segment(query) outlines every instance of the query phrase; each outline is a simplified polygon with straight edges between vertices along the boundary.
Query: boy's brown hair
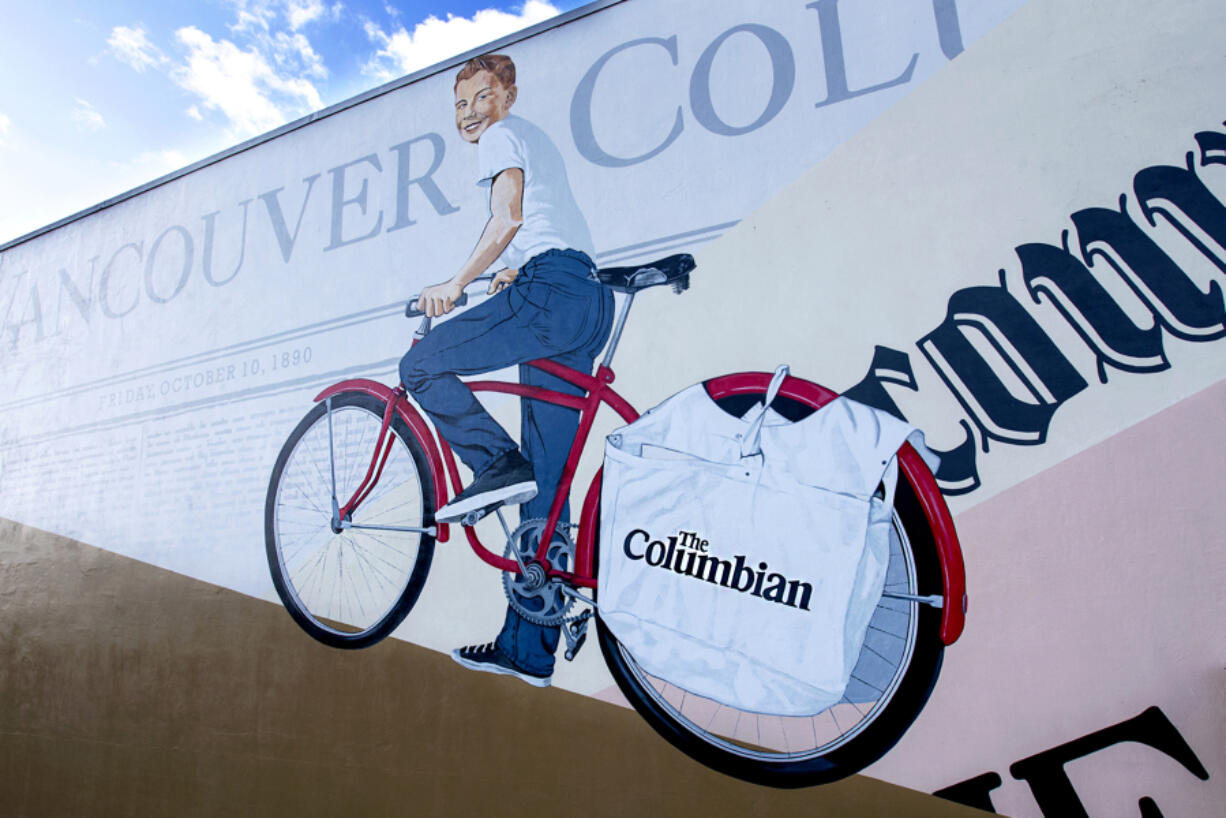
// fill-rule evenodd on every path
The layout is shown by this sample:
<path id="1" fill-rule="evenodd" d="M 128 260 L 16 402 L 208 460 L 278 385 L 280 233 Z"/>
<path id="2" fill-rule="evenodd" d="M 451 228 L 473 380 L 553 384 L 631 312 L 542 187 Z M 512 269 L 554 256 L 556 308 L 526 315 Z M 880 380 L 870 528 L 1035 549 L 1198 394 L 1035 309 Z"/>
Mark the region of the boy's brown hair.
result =
<path id="1" fill-rule="evenodd" d="M 516 84 L 516 68 L 511 58 L 500 54 L 489 54 L 476 57 L 469 60 L 462 66 L 456 76 L 454 88 L 461 82 L 484 70 L 491 72 L 503 87 L 509 89 Z"/>

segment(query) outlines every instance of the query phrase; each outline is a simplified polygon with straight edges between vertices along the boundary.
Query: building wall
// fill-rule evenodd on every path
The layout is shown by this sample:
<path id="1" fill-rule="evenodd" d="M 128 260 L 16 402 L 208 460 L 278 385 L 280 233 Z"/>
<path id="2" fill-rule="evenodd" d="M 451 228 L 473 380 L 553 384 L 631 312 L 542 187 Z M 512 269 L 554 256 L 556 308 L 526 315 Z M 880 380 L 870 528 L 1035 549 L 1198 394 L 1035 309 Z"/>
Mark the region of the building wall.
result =
<path id="1" fill-rule="evenodd" d="M 1223 798 L 1221 540 L 1213 477 L 1223 384 L 1226 161 L 1219 4 L 1128 0 L 718 4 L 626 0 L 500 48 L 520 66 L 518 113 L 539 123 L 561 148 L 604 266 L 693 251 L 699 266 L 682 297 L 655 290 L 638 298 L 616 361 L 618 390 L 640 411 L 715 373 L 790 365 L 794 373 L 894 411 L 925 431 L 964 547 L 970 601 L 965 635 L 950 648 L 930 702 L 898 745 L 861 777 L 793 794 L 722 778 L 672 750 L 630 712 L 594 648 L 561 665 L 547 693 L 459 669 L 441 651 L 493 635 L 505 604 L 495 576 L 456 538 L 440 548 L 419 604 L 393 638 L 368 651 L 331 652 L 302 635 L 279 605 L 264 558 L 262 513 L 268 475 L 281 443 L 321 388 L 345 376 L 391 381 L 412 327 L 401 318 L 405 296 L 452 273 L 467 253 L 487 214 L 467 147 L 452 132 L 450 65 L 296 127 L 0 252 L 4 400 L 0 402 L 0 515 L 4 516 L 0 679 L 6 776 L 0 787 L 0 814 L 319 811 L 454 813 L 466 800 L 491 813 L 695 806 L 728 813 L 823 805 L 841 814 L 958 814 L 963 808 L 930 792 L 1010 815 L 1123 814 L 1211 814 Z M 526 769 L 523 758 L 591 758 L 581 769 Z M 492 401 L 494 415 L 515 429 L 516 405 Z M 595 453 L 581 463 L 581 487 L 599 465 Z"/>

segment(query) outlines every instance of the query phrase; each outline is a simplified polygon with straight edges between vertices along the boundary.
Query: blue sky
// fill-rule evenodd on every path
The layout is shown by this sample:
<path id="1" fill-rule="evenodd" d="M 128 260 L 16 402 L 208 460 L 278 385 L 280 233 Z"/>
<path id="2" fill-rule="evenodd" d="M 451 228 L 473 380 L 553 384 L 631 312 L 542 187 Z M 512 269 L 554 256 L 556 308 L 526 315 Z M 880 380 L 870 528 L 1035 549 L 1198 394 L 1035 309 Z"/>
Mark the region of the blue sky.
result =
<path id="1" fill-rule="evenodd" d="M 0 244 L 305 114 L 583 4 L 586 0 L 205 0 L 172 4 L 160 0 L 44 0 L 7 4 L 0 29 L 0 229 Z"/>

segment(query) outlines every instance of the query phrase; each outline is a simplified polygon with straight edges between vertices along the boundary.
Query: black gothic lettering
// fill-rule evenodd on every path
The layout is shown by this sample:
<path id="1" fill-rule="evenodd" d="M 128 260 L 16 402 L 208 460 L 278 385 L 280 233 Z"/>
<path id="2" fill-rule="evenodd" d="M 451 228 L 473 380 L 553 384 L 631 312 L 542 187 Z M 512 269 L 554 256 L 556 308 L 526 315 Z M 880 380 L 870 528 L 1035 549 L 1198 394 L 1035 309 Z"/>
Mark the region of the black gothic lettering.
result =
<path id="1" fill-rule="evenodd" d="M 945 788 L 934 791 L 933 795 L 958 803 L 996 814 L 991 798 L 991 791 L 1001 786 L 1002 782 L 1001 776 L 995 772 L 987 772 Z"/>
<path id="2" fill-rule="evenodd" d="M 1097 257 L 1104 259 L 1129 285 L 1146 304 L 1164 328 L 1174 336 L 1185 340 L 1202 341 L 1220 337 L 1226 333 L 1226 312 L 1223 307 L 1222 292 L 1217 282 L 1213 282 L 1208 293 L 1202 292 L 1158 245 L 1126 215 L 1125 198 L 1121 197 L 1119 210 L 1091 208 L 1075 212 L 1071 217 L 1077 230 L 1082 255 L 1089 264 Z"/>
<path id="3" fill-rule="evenodd" d="M 1022 277 L 1036 304 L 1044 294 L 1097 357 L 1100 382 L 1107 383 L 1106 365 L 1128 372 L 1148 372 L 1164 370 L 1169 367 L 1160 326 L 1139 328 L 1088 268 L 1064 248 L 1035 243 L 1018 246 L 1016 252 L 1022 264 Z"/>
<path id="4" fill-rule="evenodd" d="M 1003 287 L 977 287 L 958 290 L 950 298 L 946 318 L 939 327 L 922 338 L 917 344 L 976 424 L 982 436 L 985 452 L 989 438 L 1025 446 L 1043 444 L 1052 417 L 1057 408 L 1088 385 L 1042 328 Z M 1030 401 L 1014 395 L 995 367 L 1005 365 L 1029 393 Z M 989 362 L 970 340 L 966 332 L 980 332 L 983 340 L 994 349 L 1001 361 Z"/>
<path id="5" fill-rule="evenodd" d="M 1010 766 L 1010 773 L 1017 779 L 1026 781 L 1044 816 L 1051 818 L 1089 818 L 1065 770 L 1067 763 L 1093 754 L 1120 742 L 1136 742 L 1153 748 L 1176 760 L 1200 780 L 1208 780 L 1209 774 L 1176 728 L 1158 707 L 1150 707 L 1138 716 L 1019 761 Z M 1156 805 L 1148 798 L 1153 808 L 1149 814 L 1156 814 Z"/>
<path id="6" fill-rule="evenodd" d="M 1203 254 L 1221 270 L 1226 273 L 1226 208 L 1208 189 L 1193 171 L 1193 155 L 1190 151 L 1186 156 L 1187 168 L 1168 166 L 1156 166 L 1143 169 L 1134 178 L 1134 191 L 1142 211 L 1151 225 L 1157 226 L 1156 215 L 1160 214 Z M 1206 239 L 1218 249 L 1212 248 L 1201 239 Z"/>

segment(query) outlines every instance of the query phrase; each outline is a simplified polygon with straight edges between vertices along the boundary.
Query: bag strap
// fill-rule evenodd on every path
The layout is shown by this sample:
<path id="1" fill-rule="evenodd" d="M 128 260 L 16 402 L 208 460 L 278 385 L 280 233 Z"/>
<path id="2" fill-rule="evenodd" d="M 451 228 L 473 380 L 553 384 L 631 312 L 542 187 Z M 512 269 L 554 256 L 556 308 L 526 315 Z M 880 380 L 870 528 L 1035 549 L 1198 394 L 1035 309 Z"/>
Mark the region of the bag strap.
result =
<path id="1" fill-rule="evenodd" d="M 761 431 L 768 409 L 775 399 L 785 379 L 789 373 L 789 365 L 783 364 L 776 369 L 768 387 L 764 402 L 761 407 L 755 410 L 755 416 L 749 421 L 750 426 L 742 438 L 741 445 L 741 457 L 747 457 L 761 454 L 761 447 L 760 443 Z"/>

